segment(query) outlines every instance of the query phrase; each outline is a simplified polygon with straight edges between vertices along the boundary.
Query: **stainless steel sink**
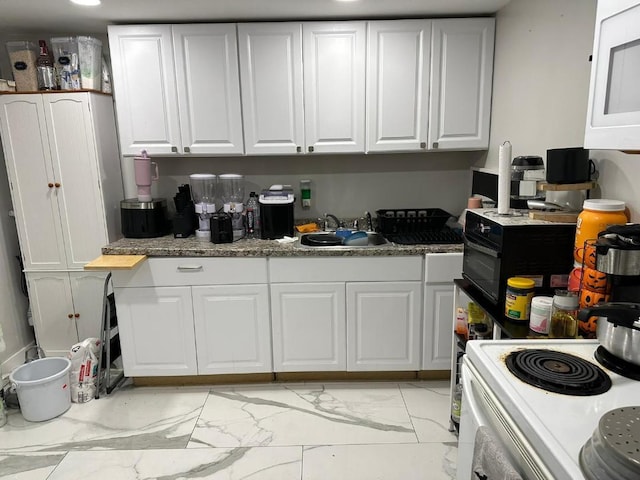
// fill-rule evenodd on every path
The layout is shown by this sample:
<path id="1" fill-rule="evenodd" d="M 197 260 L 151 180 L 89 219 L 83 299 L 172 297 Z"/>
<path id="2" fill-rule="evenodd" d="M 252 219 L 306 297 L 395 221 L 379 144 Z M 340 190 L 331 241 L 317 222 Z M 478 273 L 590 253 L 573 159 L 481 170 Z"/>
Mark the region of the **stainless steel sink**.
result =
<path id="1" fill-rule="evenodd" d="M 330 244 L 336 241 L 336 236 L 334 232 L 323 232 L 309 233 L 301 235 L 300 240 L 295 245 L 296 248 L 306 249 L 337 250 L 356 249 L 379 248 L 392 247 L 393 243 L 389 242 L 383 235 L 377 232 L 366 232 L 367 236 L 367 243 L 358 245 Z"/>

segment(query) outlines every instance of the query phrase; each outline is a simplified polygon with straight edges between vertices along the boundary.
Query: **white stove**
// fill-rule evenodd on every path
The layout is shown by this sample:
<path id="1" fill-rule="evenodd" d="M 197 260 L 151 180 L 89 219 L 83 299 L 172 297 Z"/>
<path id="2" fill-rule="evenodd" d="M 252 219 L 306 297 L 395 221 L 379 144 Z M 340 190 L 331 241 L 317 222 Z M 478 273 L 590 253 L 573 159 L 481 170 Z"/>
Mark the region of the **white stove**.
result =
<path id="1" fill-rule="evenodd" d="M 584 479 L 579 462 L 580 449 L 592 435 L 603 415 L 613 409 L 628 406 L 640 405 L 640 381 L 626 378 L 600 365 L 593 355 L 599 343 L 593 340 L 495 340 L 495 341 L 468 341 L 462 369 L 463 395 L 460 428 L 457 479 L 470 480 L 475 433 L 479 426 L 487 426 L 500 441 L 517 470 L 527 479 Z M 599 367 L 611 381 L 611 388 L 603 393 L 586 396 L 577 396 L 550 392 L 519 379 L 507 368 L 506 359 L 510 353 L 523 349 L 546 349 L 571 354 Z"/>

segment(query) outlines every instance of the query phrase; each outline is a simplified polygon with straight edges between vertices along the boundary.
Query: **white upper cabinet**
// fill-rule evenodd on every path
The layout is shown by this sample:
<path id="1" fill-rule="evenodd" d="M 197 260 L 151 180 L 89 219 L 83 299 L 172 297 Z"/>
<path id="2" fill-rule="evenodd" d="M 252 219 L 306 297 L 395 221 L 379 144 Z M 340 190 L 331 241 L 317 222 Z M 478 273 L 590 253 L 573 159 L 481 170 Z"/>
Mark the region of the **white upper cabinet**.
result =
<path id="1" fill-rule="evenodd" d="M 294 23 L 280 22 L 278 23 L 258 23 L 238 24 L 238 37 L 244 122 L 245 150 L 247 154 L 290 154 L 302 152 L 304 146 L 304 127 L 302 61 L 302 23 Z"/>
<path id="2" fill-rule="evenodd" d="M 121 147 L 123 155 L 137 155 L 143 148 L 151 154 L 199 154 L 222 155 L 243 153 L 242 124 L 240 101 L 235 24 L 196 24 L 192 25 L 154 25 L 112 26 L 108 28 Z"/>
<path id="3" fill-rule="evenodd" d="M 431 30 L 431 20 L 370 21 L 368 26 L 367 96 L 367 151 L 373 152 L 384 151 L 417 151 L 427 149 Z"/>
<path id="4" fill-rule="evenodd" d="M 240 104 L 240 91 L 236 34 L 235 24 L 201 24 L 199 25 L 173 25 L 173 44 L 175 55 L 176 78 L 182 146 L 184 153 L 203 154 L 243 154 L 242 118 Z"/>
<path id="5" fill-rule="evenodd" d="M 306 152 L 311 153 L 365 152 L 365 100 L 366 22 L 316 22 L 303 24 L 304 89 L 305 107 L 305 126 Z"/>
<path id="6" fill-rule="evenodd" d="M 596 19 L 591 77 L 584 146 L 589 149 L 623 149 L 640 150 L 640 2 L 636 0 L 612 0 L 605 2 L 598 2 Z"/>
<path id="7" fill-rule="evenodd" d="M 0 97 L 0 126 L 22 254 L 26 271 L 79 269 L 100 254 L 101 247 L 120 236 L 119 205 L 123 193 L 112 100 L 110 96 L 80 92 L 8 95 Z"/>
<path id="8" fill-rule="evenodd" d="M 113 81 L 121 149 L 122 155 L 138 155 L 143 148 L 151 154 L 169 154 L 181 147 L 172 39 L 171 25 L 145 25 L 143 26 L 108 26 L 109 44 L 112 63 Z"/>
<path id="9" fill-rule="evenodd" d="M 433 21 L 431 64 L 431 89 L 428 148 L 432 150 L 488 149 L 493 66 L 495 20 L 491 18 L 461 18 L 459 19 L 438 19 Z"/>

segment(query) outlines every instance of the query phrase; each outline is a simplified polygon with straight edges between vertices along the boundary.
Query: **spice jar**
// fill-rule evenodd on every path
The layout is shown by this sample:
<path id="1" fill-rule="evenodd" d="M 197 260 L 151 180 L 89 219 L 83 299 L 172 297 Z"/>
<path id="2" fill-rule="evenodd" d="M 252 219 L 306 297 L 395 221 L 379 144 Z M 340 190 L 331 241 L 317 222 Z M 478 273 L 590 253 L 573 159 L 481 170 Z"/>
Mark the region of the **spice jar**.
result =
<path id="1" fill-rule="evenodd" d="M 505 303 L 505 316 L 510 319 L 514 320 L 525 321 L 529 321 L 531 300 L 533 296 L 534 292 L 535 283 L 533 279 L 522 277 L 512 277 L 507 280 L 507 285 Z"/>
<path id="2" fill-rule="evenodd" d="M 549 329 L 549 338 L 577 338 L 578 330 L 578 321 L 577 317 L 578 305 L 578 295 L 574 292 L 566 290 L 557 290 L 553 298 L 551 313 L 551 319 Z"/>

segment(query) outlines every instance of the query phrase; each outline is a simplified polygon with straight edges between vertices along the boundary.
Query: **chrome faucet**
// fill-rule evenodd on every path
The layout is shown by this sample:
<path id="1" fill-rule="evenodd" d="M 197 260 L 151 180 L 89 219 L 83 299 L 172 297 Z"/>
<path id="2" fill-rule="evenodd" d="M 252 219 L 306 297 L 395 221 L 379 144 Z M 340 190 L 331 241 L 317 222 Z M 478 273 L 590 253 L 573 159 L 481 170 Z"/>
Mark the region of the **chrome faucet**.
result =
<path id="1" fill-rule="evenodd" d="M 366 211 L 364 213 L 366 221 L 366 225 L 367 231 L 373 231 L 372 217 L 371 216 L 370 212 Z"/>
<path id="2" fill-rule="evenodd" d="M 335 215 L 327 213 L 325 213 L 324 216 L 324 230 L 327 230 L 328 224 L 328 218 L 333 219 L 336 225 L 335 229 L 342 227 L 342 223 L 340 221 Z"/>
<path id="3" fill-rule="evenodd" d="M 373 231 L 373 228 L 371 216 L 369 212 L 365 211 L 363 216 L 358 218 L 354 219 L 353 224 L 353 228 L 357 230 L 362 230 L 361 226 L 360 228 L 361 221 L 365 221 L 365 227 L 366 231 L 371 232 Z"/>

